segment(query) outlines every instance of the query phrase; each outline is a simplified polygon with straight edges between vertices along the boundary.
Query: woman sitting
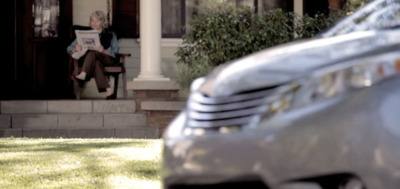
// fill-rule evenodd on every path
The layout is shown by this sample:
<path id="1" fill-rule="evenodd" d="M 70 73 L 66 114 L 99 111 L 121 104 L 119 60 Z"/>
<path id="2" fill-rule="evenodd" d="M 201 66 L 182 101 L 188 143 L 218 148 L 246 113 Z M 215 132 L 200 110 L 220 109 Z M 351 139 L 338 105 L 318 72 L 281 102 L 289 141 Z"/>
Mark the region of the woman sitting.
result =
<path id="1" fill-rule="evenodd" d="M 108 22 L 105 15 L 103 11 L 94 11 L 90 16 L 90 26 L 93 30 L 97 30 L 99 33 L 100 45 L 95 48 L 97 50 L 88 50 L 84 56 L 79 59 L 84 61 L 79 61 L 82 66 L 82 71 L 77 75 L 73 76 L 78 82 L 82 84 L 86 81 L 90 80 L 90 78 L 94 77 L 96 82 L 97 88 L 99 92 L 107 92 L 107 99 L 115 99 L 116 96 L 110 86 L 104 72 L 104 66 L 112 65 L 117 63 L 116 55 L 118 52 L 118 42 L 116 34 L 112 31 L 108 30 Z M 83 46 L 78 43 L 76 38 L 67 48 L 67 52 L 70 54 L 83 50 Z"/>

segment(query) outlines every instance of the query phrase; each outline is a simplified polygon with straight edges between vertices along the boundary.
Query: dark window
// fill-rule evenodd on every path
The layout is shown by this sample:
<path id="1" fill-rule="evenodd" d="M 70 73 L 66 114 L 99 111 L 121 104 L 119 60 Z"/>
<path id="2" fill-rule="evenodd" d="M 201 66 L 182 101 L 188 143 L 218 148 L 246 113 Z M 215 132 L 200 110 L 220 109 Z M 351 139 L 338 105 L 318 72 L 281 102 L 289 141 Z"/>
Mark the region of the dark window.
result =
<path id="1" fill-rule="evenodd" d="M 305 0 L 304 3 L 305 7 L 304 8 L 304 13 L 310 16 L 314 16 L 317 14 L 324 13 L 322 14 L 328 15 L 329 13 L 329 4 L 328 0 Z"/>
<path id="2" fill-rule="evenodd" d="M 180 37 L 184 34 L 184 30 L 183 26 L 185 25 L 185 0 L 162 0 L 162 36 L 165 37 Z"/>
<path id="3" fill-rule="evenodd" d="M 113 0 L 113 7 L 112 26 L 113 28 L 116 32 L 119 38 L 138 38 L 139 36 L 139 0 Z"/>
<path id="4" fill-rule="evenodd" d="M 284 10 L 289 12 L 293 12 L 293 8 L 294 4 L 293 5 L 293 0 L 255 0 L 256 8 L 259 11 L 255 11 L 259 13 L 260 13 L 264 11 L 273 9 L 280 8 Z"/>
<path id="5" fill-rule="evenodd" d="M 32 6 L 33 15 L 34 35 L 36 37 L 44 37 L 42 38 L 51 37 L 58 37 L 59 29 L 59 9 L 59 1 L 57 0 L 34 0 Z"/>

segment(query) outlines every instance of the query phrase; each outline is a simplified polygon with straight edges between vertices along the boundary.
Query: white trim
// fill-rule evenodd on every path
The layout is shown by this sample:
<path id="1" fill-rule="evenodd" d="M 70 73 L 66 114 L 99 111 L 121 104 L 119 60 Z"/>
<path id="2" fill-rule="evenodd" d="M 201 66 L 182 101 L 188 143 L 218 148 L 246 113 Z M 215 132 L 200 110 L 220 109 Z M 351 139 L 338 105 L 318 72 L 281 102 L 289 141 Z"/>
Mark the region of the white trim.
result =
<path id="1" fill-rule="evenodd" d="M 161 47 L 178 47 L 182 46 L 183 40 L 182 38 L 162 38 L 161 41 Z"/>
<path id="2" fill-rule="evenodd" d="M 181 47 L 183 42 L 183 39 L 181 38 L 163 38 L 162 37 L 160 46 L 163 47 Z M 140 47 L 141 41 L 141 40 L 142 39 L 138 38 L 136 40 Z"/>

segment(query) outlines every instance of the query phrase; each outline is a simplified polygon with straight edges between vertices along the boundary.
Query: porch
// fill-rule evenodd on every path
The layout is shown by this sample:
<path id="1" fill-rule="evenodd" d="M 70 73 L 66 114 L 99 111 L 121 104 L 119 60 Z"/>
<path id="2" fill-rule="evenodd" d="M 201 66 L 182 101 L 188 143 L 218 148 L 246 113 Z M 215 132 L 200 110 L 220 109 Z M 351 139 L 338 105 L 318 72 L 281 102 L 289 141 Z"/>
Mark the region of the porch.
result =
<path id="1" fill-rule="evenodd" d="M 20 137 L 43 138 L 56 138 L 60 137 L 65 138 L 160 138 L 164 129 L 168 124 L 185 105 L 184 101 L 141 101 L 141 109 L 138 109 L 135 100 L 113 100 L 109 101 L 105 100 L 19 100 L 17 101 L 0 101 L 0 137 Z"/>

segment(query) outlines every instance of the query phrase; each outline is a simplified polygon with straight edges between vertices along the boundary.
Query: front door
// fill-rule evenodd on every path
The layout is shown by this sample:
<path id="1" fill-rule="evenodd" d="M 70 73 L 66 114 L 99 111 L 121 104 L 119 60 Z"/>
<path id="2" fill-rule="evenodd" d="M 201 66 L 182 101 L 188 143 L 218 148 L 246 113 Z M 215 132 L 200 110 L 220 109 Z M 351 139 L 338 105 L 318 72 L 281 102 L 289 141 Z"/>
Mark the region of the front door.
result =
<path id="1" fill-rule="evenodd" d="M 0 74 L 0 99 L 12 98 L 13 94 L 12 92 L 13 90 L 13 84 L 16 75 L 15 71 L 16 65 L 16 45 L 15 21 L 14 17 L 16 8 L 16 1 L 3 1 L 3 6 L 8 8 L 1 11 L 1 17 L 3 21 L 2 44 L 2 50 Z"/>
<path id="2" fill-rule="evenodd" d="M 63 99 L 72 97 L 72 90 L 68 74 L 68 56 L 66 52 L 66 46 L 70 43 L 69 34 L 69 29 L 72 24 L 72 0 L 23 0 L 19 1 L 5 1 L 2 3 L 9 3 L 4 7 L 10 7 L 1 12 L 5 21 L 4 32 L 6 33 L 4 46 L 6 50 L 3 55 L 2 67 L 0 73 L 1 77 L 0 86 L 3 88 L 0 93 L 0 100 L 37 99 Z"/>

